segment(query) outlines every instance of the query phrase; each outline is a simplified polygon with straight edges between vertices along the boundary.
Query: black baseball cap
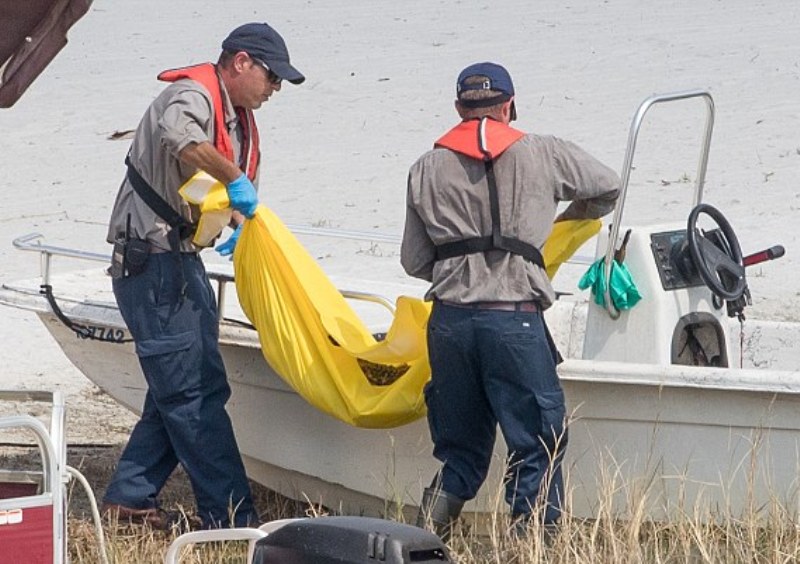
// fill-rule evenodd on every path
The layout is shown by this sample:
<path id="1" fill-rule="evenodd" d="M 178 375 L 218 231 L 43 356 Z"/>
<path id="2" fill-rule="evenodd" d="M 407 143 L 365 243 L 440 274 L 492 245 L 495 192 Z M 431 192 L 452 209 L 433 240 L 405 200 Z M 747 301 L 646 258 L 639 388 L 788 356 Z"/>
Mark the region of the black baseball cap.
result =
<path id="1" fill-rule="evenodd" d="M 291 65 L 288 50 L 284 41 L 280 34 L 266 23 L 248 23 L 234 29 L 222 43 L 222 50 L 235 52 L 244 51 L 253 57 L 263 62 L 280 78 L 295 84 L 301 84 L 305 79 L 304 75 Z"/>

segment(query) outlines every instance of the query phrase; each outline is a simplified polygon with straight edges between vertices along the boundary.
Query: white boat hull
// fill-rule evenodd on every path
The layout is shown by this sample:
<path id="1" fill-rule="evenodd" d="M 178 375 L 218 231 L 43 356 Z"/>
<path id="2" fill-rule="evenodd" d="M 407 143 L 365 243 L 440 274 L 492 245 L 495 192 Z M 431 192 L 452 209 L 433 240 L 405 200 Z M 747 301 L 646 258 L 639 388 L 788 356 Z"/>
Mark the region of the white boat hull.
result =
<path id="1" fill-rule="evenodd" d="M 724 369 L 568 360 L 559 368 L 572 417 L 566 461 L 566 477 L 571 511 L 582 517 L 597 516 L 600 501 L 614 501 L 614 512 L 628 513 L 641 505 L 648 514 L 659 517 L 675 510 L 708 513 L 719 511 L 738 513 L 776 499 L 789 506 L 796 505 L 800 455 L 800 375 L 796 372 Z M 355 429 L 312 408 L 269 369 L 261 354 L 253 331 L 223 324 L 221 346 L 233 392 L 228 407 L 248 472 L 253 479 L 286 496 L 318 503 L 352 514 L 384 515 L 402 509 L 412 514 L 422 491 L 437 469 L 425 420 L 390 430 Z M 38 313 L 71 361 L 102 389 L 134 412 L 140 411 L 146 389 L 132 345 L 81 339 L 49 312 Z M 470 507 L 479 512 L 503 508 L 500 479 L 505 448 L 500 440 L 491 477 Z M 94 319 L 90 324 L 110 335 L 121 330 L 121 323 Z"/>

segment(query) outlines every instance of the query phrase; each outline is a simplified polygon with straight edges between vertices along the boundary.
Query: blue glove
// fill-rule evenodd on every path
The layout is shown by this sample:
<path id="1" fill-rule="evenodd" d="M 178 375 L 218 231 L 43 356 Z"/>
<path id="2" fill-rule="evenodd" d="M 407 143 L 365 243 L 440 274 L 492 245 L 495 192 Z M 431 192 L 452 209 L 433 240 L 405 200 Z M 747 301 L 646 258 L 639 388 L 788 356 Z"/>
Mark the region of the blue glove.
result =
<path id="1" fill-rule="evenodd" d="M 258 197 L 254 186 L 244 173 L 226 186 L 231 207 L 235 210 L 240 212 L 248 219 L 254 216 L 258 203 Z"/>
<path id="2" fill-rule="evenodd" d="M 215 249 L 222 257 L 228 256 L 231 261 L 233 258 L 233 254 L 241 232 L 243 225 L 239 224 L 233 232 L 229 239 L 215 247 Z"/>

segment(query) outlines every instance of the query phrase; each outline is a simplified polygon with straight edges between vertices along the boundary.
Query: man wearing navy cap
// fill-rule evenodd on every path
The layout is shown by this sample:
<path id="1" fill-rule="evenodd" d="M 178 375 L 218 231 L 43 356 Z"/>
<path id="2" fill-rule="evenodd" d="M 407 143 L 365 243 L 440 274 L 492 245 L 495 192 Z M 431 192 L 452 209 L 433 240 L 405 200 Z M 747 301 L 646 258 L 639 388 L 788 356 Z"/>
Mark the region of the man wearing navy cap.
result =
<path id="1" fill-rule="evenodd" d="M 406 220 L 400 259 L 407 274 L 432 282 L 425 298 L 434 302 L 427 335 L 432 377 L 424 392 L 435 457 L 442 462 L 441 470 L 423 494 L 418 525 L 432 524 L 438 534 L 447 537 L 465 502 L 475 497 L 488 472 L 498 424 L 508 447 L 509 457 L 505 496 L 518 532 L 524 532 L 531 521 L 553 527 L 560 518 L 563 496 L 561 462 L 567 442 L 564 395 L 555 369 L 559 358 L 541 314 L 556 299 L 539 252 L 550 231 L 559 201 L 573 201 L 556 219 L 598 218 L 612 210 L 621 184 L 617 174 L 572 143 L 554 137 L 527 134 L 508 126 L 516 117 L 515 90 L 509 73 L 500 65 L 484 61 L 465 68 L 458 76 L 455 107 L 462 121 L 443 136 L 411 167 L 408 179 Z"/>
<path id="2" fill-rule="evenodd" d="M 127 171 L 114 204 L 107 239 L 114 247 L 111 271 L 114 293 L 121 313 L 131 333 L 148 387 L 141 418 L 134 428 L 104 497 L 103 511 L 114 518 L 164 529 L 176 524 L 176 515 L 159 509 L 157 496 L 178 462 L 184 467 L 191 481 L 202 526 L 209 528 L 255 524 L 258 518 L 225 404 L 231 394 L 218 344 L 219 329 L 216 301 L 192 234 L 200 212 L 181 198 L 178 189 L 200 169 L 225 184 L 233 210 L 233 235 L 216 249 L 223 255 L 233 254 L 243 220 L 254 215 L 258 202 L 256 191 L 260 161 L 258 128 L 252 112 L 281 90 L 283 80 L 299 85 L 305 78 L 291 63 L 284 39 L 267 23 L 248 23 L 233 30 L 224 41 L 218 62 L 165 71 L 158 78 L 171 83 L 149 106 L 135 133 L 126 161 Z"/>

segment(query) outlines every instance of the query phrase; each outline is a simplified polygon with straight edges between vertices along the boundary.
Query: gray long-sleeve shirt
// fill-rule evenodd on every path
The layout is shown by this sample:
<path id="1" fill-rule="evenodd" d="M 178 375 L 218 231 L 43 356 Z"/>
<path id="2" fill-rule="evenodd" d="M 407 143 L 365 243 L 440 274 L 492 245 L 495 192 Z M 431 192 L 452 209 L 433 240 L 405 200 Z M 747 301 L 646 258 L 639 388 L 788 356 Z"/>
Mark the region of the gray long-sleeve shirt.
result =
<path id="1" fill-rule="evenodd" d="M 199 218 L 199 210 L 185 201 L 178 192 L 179 188 L 197 172 L 196 168 L 179 161 L 178 154 L 191 143 L 213 142 L 214 136 L 213 104 L 209 93 L 200 83 L 185 78 L 167 86 L 151 104 L 137 128 L 130 150 L 130 159 L 134 167 L 155 191 L 175 210 L 191 223 Z M 134 191 L 126 176 L 120 187 L 111 216 L 107 239 L 111 243 L 130 226 L 129 236 L 148 240 L 152 245 L 163 250 L 171 249 L 167 238 L 170 228 Z M 233 145 L 235 163 L 239 160 L 242 142 L 242 127 L 221 80 L 220 82 L 226 124 Z M 189 240 L 183 240 L 181 245 L 184 252 L 200 250 Z"/>
<path id="2" fill-rule="evenodd" d="M 446 242 L 490 235 L 492 231 L 488 185 L 483 162 L 444 148 L 436 148 L 424 154 L 411 168 L 408 177 L 406 222 L 401 249 L 401 262 L 407 274 L 433 282 L 425 298 L 461 303 L 484 301 L 510 301 L 539 300 L 545 308 L 553 303 L 556 295 L 544 270 L 521 256 L 498 250 L 469 254 L 435 261 L 435 246 Z M 511 146 L 494 161 L 494 168 L 498 190 L 502 235 L 518 239 L 541 249 L 551 229 L 559 201 L 573 201 L 561 216 L 565 219 L 598 218 L 612 210 L 620 188 L 620 179 L 615 172 L 574 144 L 554 137 L 528 134 Z"/>

